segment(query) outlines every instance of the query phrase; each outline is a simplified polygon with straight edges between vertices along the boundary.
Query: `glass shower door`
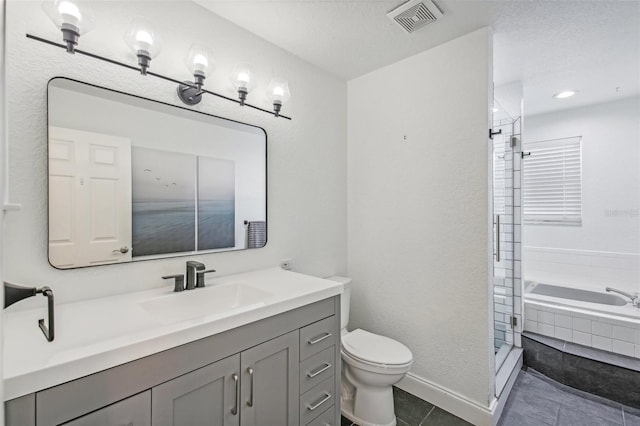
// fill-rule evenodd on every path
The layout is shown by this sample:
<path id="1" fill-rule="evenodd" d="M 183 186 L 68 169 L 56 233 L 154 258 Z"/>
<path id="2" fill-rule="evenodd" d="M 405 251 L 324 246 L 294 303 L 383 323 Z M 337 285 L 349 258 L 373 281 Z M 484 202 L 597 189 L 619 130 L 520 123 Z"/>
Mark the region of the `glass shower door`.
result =
<path id="1" fill-rule="evenodd" d="M 513 180 L 514 160 L 514 150 L 512 144 L 512 137 L 514 133 L 514 120 L 505 119 L 495 122 L 493 132 L 501 132 L 494 135 L 490 141 L 492 145 L 493 175 L 493 296 L 494 316 L 494 345 L 496 372 L 500 369 L 514 344 L 514 249 L 514 184 Z"/>

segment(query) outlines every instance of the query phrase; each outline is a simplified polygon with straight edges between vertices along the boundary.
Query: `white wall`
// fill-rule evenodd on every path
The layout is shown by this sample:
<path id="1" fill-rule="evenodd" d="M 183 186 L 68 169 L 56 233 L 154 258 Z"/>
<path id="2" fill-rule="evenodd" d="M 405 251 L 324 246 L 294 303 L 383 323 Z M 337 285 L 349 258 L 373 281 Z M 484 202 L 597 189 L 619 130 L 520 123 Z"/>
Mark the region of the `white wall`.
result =
<path id="1" fill-rule="evenodd" d="M 216 53 L 217 71 L 206 80 L 206 88 L 236 97 L 228 75 L 236 62 L 251 60 L 259 76 L 257 87 L 249 96 L 249 102 L 270 109 L 264 91 L 272 75 L 280 74 L 288 78 L 293 96 L 282 112 L 293 117 L 292 121 L 277 119 L 270 115 L 208 96 L 195 109 L 264 127 L 268 135 L 268 215 L 269 239 L 266 248 L 195 256 L 222 275 L 277 265 L 280 259 L 292 257 L 294 270 L 318 276 L 346 273 L 346 83 L 335 78 L 190 2 L 108 2 L 92 3 L 98 21 L 96 29 L 81 37 L 79 48 L 134 65 L 136 60 L 121 39 L 132 16 L 144 15 L 163 31 L 165 43 L 162 53 L 151 64 L 152 71 L 182 79 L 190 78 L 182 61 L 192 42 L 205 43 Z M 4 240 L 5 279 L 27 285 L 49 285 L 54 289 L 58 303 L 166 285 L 160 276 L 184 271 L 185 257 L 65 271 L 54 270 L 47 262 L 46 89 L 48 80 L 55 76 L 63 76 L 181 106 L 174 84 L 80 55 L 70 55 L 60 49 L 25 38 L 27 32 L 60 42 L 61 36 L 42 11 L 40 3 L 13 0 L 8 2 L 8 60 L 9 194 L 11 202 L 22 204 L 22 211 L 7 213 Z"/>
<path id="2" fill-rule="evenodd" d="M 606 285 L 623 287 L 630 291 L 640 291 L 640 97 L 631 97 L 612 102 L 527 117 L 526 129 L 524 135 L 526 152 L 526 141 L 536 141 L 576 136 L 582 136 L 582 226 L 524 225 L 526 278 L 536 280 L 584 286 L 603 290 Z"/>
<path id="3" fill-rule="evenodd" d="M 351 328 L 360 327 L 392 337 L 407 345 L 414 354 L 413 377 L 433 387 L 450 391 L 469 403 L 487 408 L 493 397 L 493 341 L 489 283 L 488 149 L 489 105 L 491 97 L 491 37 L 488 29 L 482 29 L 348 82 L 348 250 L 349 274 L 353 279 Z"/>

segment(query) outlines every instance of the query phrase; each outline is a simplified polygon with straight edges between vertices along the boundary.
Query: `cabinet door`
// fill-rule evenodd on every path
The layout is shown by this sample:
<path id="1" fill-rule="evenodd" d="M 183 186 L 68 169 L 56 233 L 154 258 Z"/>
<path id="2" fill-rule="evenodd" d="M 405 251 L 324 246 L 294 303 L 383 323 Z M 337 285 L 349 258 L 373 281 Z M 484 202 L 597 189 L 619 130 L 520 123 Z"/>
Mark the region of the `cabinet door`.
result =
<path id="1" fill-rule="evenodd" d="M 239 426 L 239 403 L 237 399 L 239 388 L 239 355 L 234 355 L 179 377 L 156 387 L 152 388 L 152 426 Z"/>
<path id="2" fill-rule="evenodd" d="M 65 424 L 65 426 L 150 426 L 151 404 L 151 398 L 150 391 L 146 391 L 96 411 Z"/>
<path id="3" fill-rule="evenodd" d="M 262 426 L 266 425 L 295 426 L 299 424 L 299 344 L 298 331 L 296 330 L 247 350 L 241 353 L 241 407 L 241 426 Z"/>

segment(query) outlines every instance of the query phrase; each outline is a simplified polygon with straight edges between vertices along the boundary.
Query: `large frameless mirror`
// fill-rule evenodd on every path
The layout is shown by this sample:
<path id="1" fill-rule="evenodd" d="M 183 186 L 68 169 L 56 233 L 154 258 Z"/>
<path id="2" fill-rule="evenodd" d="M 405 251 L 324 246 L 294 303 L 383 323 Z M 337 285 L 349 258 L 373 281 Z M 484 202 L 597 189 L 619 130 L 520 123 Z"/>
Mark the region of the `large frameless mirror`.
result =
<path id="1" fill-rule="evenodd" d="M 53 78 L 48 86 L 49 261 L 54 267 L 64 269 L 126 262 L 198 253 L 257 248 L 266 245 L 266 132 L 261 128 L 63 78 Z"/>

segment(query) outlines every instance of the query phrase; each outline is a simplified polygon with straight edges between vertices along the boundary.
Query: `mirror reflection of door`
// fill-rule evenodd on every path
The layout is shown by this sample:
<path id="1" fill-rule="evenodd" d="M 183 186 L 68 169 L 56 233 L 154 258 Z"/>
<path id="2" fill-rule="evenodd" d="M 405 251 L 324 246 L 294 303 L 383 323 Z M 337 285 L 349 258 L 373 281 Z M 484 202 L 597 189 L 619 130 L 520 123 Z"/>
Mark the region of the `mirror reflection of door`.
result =
<path id="1" fill-rule="evenodd" d="M 61 269 L 131 261 L 131 143 L 129 139 L 115 136 L 58 127 L 49 127 L 49 256 L 52 264 Z"/>

